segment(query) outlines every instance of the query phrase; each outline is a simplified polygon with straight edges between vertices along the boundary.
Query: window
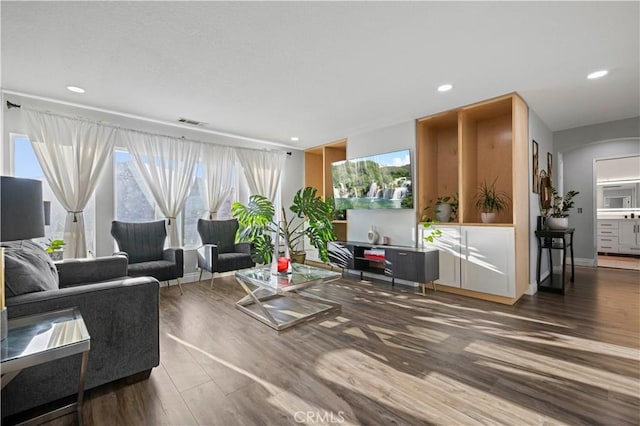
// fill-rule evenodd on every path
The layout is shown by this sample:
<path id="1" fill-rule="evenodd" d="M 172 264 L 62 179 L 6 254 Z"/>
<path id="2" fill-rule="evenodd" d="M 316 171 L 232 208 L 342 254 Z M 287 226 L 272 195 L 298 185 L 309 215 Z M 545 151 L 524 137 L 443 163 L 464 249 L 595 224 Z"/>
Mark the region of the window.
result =
<path id="1" fill-rule="evenodd" d="M 45 178 L 30 141 L 26 136 L 12 135 L 14 153 L 13 158 L 14 162 L 13 173 L 16 177 L 35 179 L 43 182 L 43 200 L 51 202 L 51 224 L 45 227 L 45 237 L 41 242 L 46 243 L 50 239 L 64 239 L 64 229 L 66 218 L 66 209 L 62 206 L 53 193 Z M 94 233 L 95 211 L 95 198 L 93 195 L 84 210 L 84 214 L 86 238 L 87 247 L 90 252 L 94 252 Z"/>
<path id="2" fill-rule="evenodd" d="M 116 150 L 114 155 L 115 163 L 115 216 L 117 220 L 129 222 L 153 221 L 161 217 L 161 213 L 156 209 L 156 204 L 153 197 L 136 168 L 134 160 L 128 152 Z"/>
<path id="3" fill-rule="evenodd" d="M 183 229 L 183 243 L 185 247 L 196 247 L 201 245 L 200 237 L 197 231 L 197 223 L 198 219 L 203 218 L 208 219 L 208 207 L 206 203 L 205 185 L 204 178 L 204 167 L 200 162 L 196 168 L 195 173 L 196 177 L 190 193 L 185 203 L 182 215 Z M 235 167 L 232 172 L 232 181 L 233 187 L 230 194 L 220 207 L 217 214 L 217 219 L 232 219 L 231 210 L 232 201 L 235 200 Z"/>

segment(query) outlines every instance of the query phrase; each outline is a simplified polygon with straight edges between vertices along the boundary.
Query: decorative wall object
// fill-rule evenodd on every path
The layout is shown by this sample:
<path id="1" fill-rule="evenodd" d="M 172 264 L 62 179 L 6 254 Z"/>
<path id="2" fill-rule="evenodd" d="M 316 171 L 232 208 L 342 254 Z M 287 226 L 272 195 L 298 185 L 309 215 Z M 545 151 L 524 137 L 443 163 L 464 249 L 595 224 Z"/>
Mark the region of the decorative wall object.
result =
<path id="1" fill-rule="evenodd" d="M 533 172 L 532 189 L 533 193 L 538 193 L 539 191 L 538 187 L 539 179 L 538 173 L 539 157 L 539 150 L 538 143 L 534 140 L 532 140 L 532 168 Z"/>
<path id="2" fill-rule="evenodd" d="M 550 186 L 553 186 L 553 175 L 552 171 L 553 167 L 553 158 L 552 153 L 547 153 L 547 177 L 549 180 Z"/>

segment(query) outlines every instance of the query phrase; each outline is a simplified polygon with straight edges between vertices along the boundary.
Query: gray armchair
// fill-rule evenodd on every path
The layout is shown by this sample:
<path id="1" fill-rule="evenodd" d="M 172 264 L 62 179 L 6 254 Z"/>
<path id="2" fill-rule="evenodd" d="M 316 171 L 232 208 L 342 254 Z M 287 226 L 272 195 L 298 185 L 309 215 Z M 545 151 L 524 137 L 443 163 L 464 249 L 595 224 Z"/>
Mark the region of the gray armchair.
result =
<path id="1" fill-rule="evenodd" d="M 235 240 L 239 226 L 238 221 L 234 219 L 228 220 L 209 220 L 199 219 L 197 225 L 197 229 L 202 241 L 203 246 L 198 249 L 198 266 L 200 269 L 200 280 L 204 269 L 212 273 L 211 282 L 211 288 L 213 288 L 214 272 L 226 272 L 246 268 L 250 268 L 255 266 L 255 262 L 251 259 L 251 243 L 247 242 L 236 243 Z"/>
<path id="2" fill-rule="evenodd" d="M 184 264 L 183 259 L 183 250 L 179 248 L 164 249 L 164 244 L 167 236 L 165 221 L 132 223 L 117 221 L 112 222 L 111 233 L 118 245 L 120 252 L 128 257 L 128 267 L 129 277 L 150 276 L 160 281 L 169 281 L 173 279 L 177 280 L 182 295 L 182 290 L 180 279 L 183 275 Z"/>

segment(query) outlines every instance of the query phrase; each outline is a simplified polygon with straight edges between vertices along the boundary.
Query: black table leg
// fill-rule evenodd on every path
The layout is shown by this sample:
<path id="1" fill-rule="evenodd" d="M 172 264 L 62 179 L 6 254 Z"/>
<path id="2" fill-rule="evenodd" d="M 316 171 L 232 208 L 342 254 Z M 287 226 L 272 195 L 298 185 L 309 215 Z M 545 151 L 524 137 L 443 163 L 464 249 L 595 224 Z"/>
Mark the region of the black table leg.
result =
<path id="1" fill-rule="evenodd" d="M 567 249 L 566 238 L 564 237 L 562 238 L 563 242 L 562 249 L 563 254 L 562 267 L 562 277 L 561 281 L 562 285 L 562 294 L 566 293 L 565 292 L 565 277 L 566 267 Z"/>
<path id="2" fill-rule="evenodd" d="M 574 266 L 575 264 L 574 259 L 573 240 L 573 233 L 571 233 L 570 235 L 570 239 L 571 259 L 571 282 L 574 282 L 575 269 Z"/>
<path id="3" fill-rule="evenodd" d="M 540 286 L 541 282 L 540 277 L 541 279 L 541 265 L 542 247 L 542 243 L 540 239 L 541 238 L 537 238 L 538 246 L 537 267 L 537 271 L 536 275 L 537 285 Z"/>

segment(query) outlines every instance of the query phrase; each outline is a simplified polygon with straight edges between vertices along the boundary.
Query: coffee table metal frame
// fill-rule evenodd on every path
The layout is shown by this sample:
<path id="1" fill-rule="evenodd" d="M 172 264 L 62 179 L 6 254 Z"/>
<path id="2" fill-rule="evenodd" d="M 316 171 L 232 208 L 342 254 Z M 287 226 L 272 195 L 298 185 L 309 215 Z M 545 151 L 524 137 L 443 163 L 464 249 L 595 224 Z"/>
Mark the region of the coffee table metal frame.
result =
<path id="1" fill-rule="evenodd" d="M 309 293 L 303 290 L 313 286 L 337 280 L 342 277 L 339 273 L 307 265 L 293 264 L 292 266 L 293 271 L 290 275 L 282 274 L 273 275 L 269 267 L 262 267 L 239 270 L 235 274 L 236 280 L 245 291 L 248 294 L 235 304 L 236 308 L 278 331 L 289 328 L 322 315 L 341 311 L 341 305 L 337 303 Z M 302 302 L 298 304 L 292 303 L 292 310 L 305 306 L 304 312 L 295 311 L 295 318 L 284 320 L 271 313 L 267 302 L 279 298 L 282 305 L 279 309 L 286 307 L 288 298 Z M 254 305 L 258 309 L 251 309 Z"/>

